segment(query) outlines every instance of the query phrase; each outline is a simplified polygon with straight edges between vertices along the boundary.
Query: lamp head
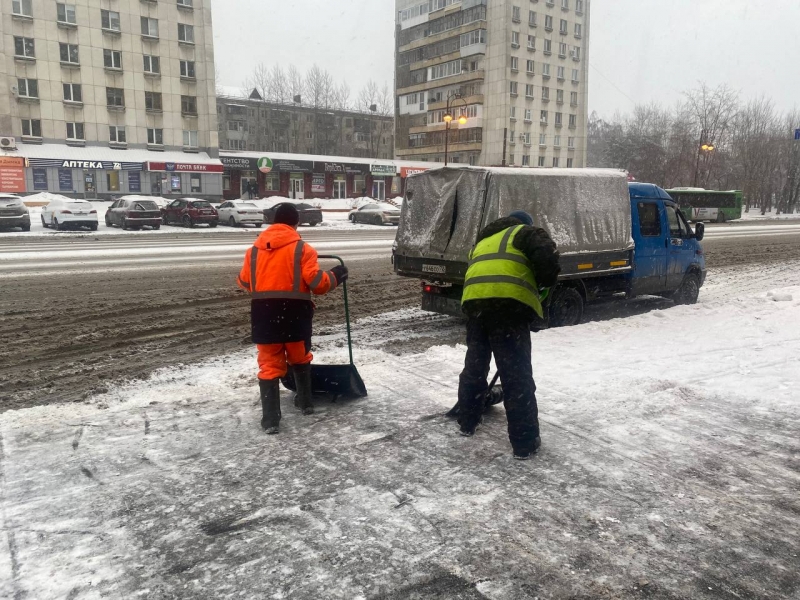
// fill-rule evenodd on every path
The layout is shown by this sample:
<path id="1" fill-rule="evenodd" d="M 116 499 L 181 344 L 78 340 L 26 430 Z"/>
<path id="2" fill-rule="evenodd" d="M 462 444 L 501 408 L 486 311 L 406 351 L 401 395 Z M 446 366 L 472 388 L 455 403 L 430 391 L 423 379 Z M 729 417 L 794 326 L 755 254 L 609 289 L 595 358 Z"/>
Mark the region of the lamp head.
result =
<path id="1" fill-rule="evenodd" d="M 459 124 L 464 125 L 467 123 L 467 119 L 466 116 L 462 115 L 463 116 L 460 116 L 458 120 Z"/>
<path id="2" fill-rule="evenodd" d="M 443 120 L 445 123 L 449 123 L 453 120 L 453 116 L 448 112 L 443 115 Z"/>

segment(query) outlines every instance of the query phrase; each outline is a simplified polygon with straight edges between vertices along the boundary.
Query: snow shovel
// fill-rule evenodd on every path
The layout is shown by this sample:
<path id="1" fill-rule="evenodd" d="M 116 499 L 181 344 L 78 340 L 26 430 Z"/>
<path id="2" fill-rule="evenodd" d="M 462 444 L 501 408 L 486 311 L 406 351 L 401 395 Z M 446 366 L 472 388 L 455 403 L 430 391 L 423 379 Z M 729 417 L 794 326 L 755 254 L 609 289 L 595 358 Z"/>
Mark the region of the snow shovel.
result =
<path id="1" fill-rule="evenodd" d="M 312 364 L 311 372 L 312 394 L 317 395 L 332 394 L 334 401 L 341 396 L 363 397 L 367 396 L 367 391 L 363 381 L 354 364 L 347 288 L 346 280 L 342 285 L 343 290 L 347 336 L 349 355 L 349 364 L 343 365 L 324 365 Z M 293 373 L 290 368 L 288 374 L 281 380 L 285 388 L 296 392 L 296 385 Z M 336 260 L 344 267 L 344 262 L 340 257 L 332 255 L 320 255 L 318 259 L 329 259 Z"/>

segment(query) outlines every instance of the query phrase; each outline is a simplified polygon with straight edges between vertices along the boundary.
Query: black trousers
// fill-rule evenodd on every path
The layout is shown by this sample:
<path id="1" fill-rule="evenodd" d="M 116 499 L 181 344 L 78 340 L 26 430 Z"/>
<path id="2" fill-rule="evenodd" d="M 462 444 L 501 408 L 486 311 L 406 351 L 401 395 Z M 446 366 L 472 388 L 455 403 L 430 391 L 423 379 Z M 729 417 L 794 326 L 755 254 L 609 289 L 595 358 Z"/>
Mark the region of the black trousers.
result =
<path id="1" fill-rule="evenodd" d="M 472 427 L 478 423 L 484 410 L 484 400 L 488 387 L 487 378 L 493 353 L 499 370 L 508 422 L 509 439 L 515 452 L 532 452 L 535 438 L 539 436 L 538 409 L 535 394 L 536 388 L 532 373 L 530 323 L 526 320 L 514 317 L 504 318 L 483 313 L 479 316 L 469 318 L 467 326 L 467 351 L 464 369 L 460 375 L 458 404 L 462 407 L 459 423 Z"/>

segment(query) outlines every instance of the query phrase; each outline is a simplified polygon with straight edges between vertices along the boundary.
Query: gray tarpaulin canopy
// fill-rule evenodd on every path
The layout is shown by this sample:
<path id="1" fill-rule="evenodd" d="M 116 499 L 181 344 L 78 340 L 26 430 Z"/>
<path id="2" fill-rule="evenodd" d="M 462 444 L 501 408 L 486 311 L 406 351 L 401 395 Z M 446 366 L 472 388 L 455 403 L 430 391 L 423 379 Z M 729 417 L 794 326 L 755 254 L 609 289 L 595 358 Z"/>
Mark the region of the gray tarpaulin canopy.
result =
<path id="1" fill-rule="evenodd" d="M 546 229 L 557 244 L 562 254 L 627 250 L 632 248 L 630 202 L 626 175 L 619 171 L 599 169 L 529 169 L 464 167 L 435 169 L 408 177 L 400 227 L 397 236 L 397 253 L 407 256 L 438 258 L 465 262 L 481 228 L 500 217 L 518 209 L 525 210 L 533 216 L 535 225 Z"/>

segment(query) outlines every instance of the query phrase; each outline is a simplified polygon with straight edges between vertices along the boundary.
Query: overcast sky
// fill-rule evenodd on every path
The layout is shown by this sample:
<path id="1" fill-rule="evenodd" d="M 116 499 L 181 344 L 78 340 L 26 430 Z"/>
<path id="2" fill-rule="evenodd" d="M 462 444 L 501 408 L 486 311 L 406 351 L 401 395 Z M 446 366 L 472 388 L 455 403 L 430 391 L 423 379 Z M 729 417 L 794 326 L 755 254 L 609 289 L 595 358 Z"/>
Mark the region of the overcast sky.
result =
<path id="1" fill-rule="evenodd" d="M 630 110 L 635 102 L 659 101 L 670 105 L 680 99 L 680 92 L 695 87 L 700 80 L 714 86 L 725 82 L 746 98 L 767 95 L 783 110 L 800 105 L 800 6 L 799 0 L 774 0 L 762 3 L 751 0 L 592 0 L 590 63 L 590 109 L 605 117 Z M 212 0 L 216 59 L 221 85 L 239 88 L 257 63 L 294 65 L 303 70 L 316 63 L 350 84 L 353 99 L 369 78 L 392 85 L 394 0 Z"/>

